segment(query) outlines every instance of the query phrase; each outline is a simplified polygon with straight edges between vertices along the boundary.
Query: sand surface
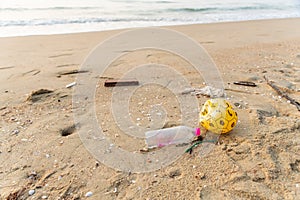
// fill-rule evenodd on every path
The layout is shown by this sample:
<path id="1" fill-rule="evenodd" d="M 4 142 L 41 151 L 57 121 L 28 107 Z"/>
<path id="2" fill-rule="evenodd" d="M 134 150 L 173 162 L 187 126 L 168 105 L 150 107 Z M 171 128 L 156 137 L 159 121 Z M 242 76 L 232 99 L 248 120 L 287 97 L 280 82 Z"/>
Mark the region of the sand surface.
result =
<path id="1" fill-rule="evenodd" d="M 0 38 L 0 119 L 0 199 L 86 199 L 85 194 L 90 191 L 94 194 L 87 199 L 300 199 L 300 113 L 295 106 L 269 86 L 263 77 L 265 76 L 292 98 L 300 103 L 300 19 L 283 19 L 200 25 L 177 26 L 169 28 L 187 35 L 204 46 L 218 67 L 226 89 L 227 97 L 238 113 L 240 122 L 232 132 L 222 136 L 209 154 L 202 154 L 197 150 L 191 154 L 184 154 L 177 161 L 166 167 L 150 173 L 128 173 L 117 171 L 97 161 L 82 144 L 77 130 L 71 127 L 66 136 L 62 136 L 61 130 L 73 125 L 72 100 L 73 89 L 65 86 L 75 81 L 77 74 L 67 73 L 78 69 L 89 53 L 101 42 L 120 31 L 114 31 L 59 35 Z M 162 63 L 177 69 L 186 76 L 192 87 L 200 88 L 204 86 L 203 81 L 189 66 L 187 62 L 166 52 L 155 50 L 145 50 L 130 53 L 113 62 L 111 66 L 99 80 L 96 95 L 96 113 L 99 118 L 99 122 L 106 132 L 118 146 L 131 151 L 138 151 L 145 146 L 143 140 L 136 141 L 129 137 L 123 135 L 114 122 L 109 105 L 112 89 L 103 87 L 103 82 L 108 78 L 118 78 L 122 76 L 122 70 L 145 63 Z M 148 107 L 152 104 L 162 104 L 169 115 L 164 123 L 180 125 L 180 112 L 173 93 L 160 87 L 141 88 L 131 99 L 130 106 L 133 121 L 141 126 L 147 126 L 149 122 Z M 234 81 L 253 81 L 258 87 L 250 87 L 234 85 Z M 39 95 L 29 95 L 41 89 L 46 89 L 50 92 Z M 200 106 L 209 98 L 199 95 L 198 100 Z M 28 190 L 34 190 L 34 194 L 29 197 Z"/>

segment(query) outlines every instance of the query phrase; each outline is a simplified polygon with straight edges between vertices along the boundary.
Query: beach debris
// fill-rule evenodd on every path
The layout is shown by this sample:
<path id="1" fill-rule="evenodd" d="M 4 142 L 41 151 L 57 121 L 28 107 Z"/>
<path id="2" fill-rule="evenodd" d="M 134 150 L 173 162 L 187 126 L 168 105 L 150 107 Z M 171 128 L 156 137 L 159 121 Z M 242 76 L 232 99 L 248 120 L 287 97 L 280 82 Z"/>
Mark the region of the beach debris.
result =
<path id="1" fill-rule="evenodd" d="M 31 92 L 31 94 L 27 97 L 26 101 L 36 102 L 37 101 L 41 100 L 44 96 L 45 95 L 52 93 L 53 93 L 53 90 L 45 89 L 41 89 Z"/>
<path id="2" fill-rule="evenodd" d="M 224 91 L 225 90 L 216 88 L 209 86 L 207 86 L 203 88 L 202 87 L 202 91 L 200 88 L 198 92 L 197 89 L 195 93 L 197 95 L 201 94 L 204 95 L 206 94 L 209 97 L 215 98 L 224 97 L 225 95 Z"/>
<path id="3" fill-rule="evenodd" d="M 300 110 L 300 103 L 298 102 L 294 99 L 289 96 L 284 92 L 277 86 L 273 83 L 270 81 L 269 80 L 265 75 L 264 78 L 269 86 L 270 86 L 282 97 L 283 97 L 288 100 L 290 104 L 295 105 L 298 110 L 299 112 Z"/>
<path id="4" fill-rule="evenodd" d="M 75 66 L 79 66 L 79 64 L 63 64 L 55 66 L 58 68 L 65 67 Z"/>
<path id="5" fill-rule="evenodd" d="M 59 130 L 61 136 L 66 136 L 71 135 L 74 131 L 75 133 L 76 127 L 80 124 L 73 124 L 71 125 L 66 127 L 62 129 L 60 129 L 60 132 Z"/>
<path id="6" fill-rule="evenodd" d="M 82 73 L 86 73 L 90 71 L 86 70 L 79 70 L 76 69 L 67 71 L 60 72 L 59 71 L 58 76 L 69 75 L 77 74 Z"/>
<path id="7" fill-rule="evenodd" d="M 104 86 L 107 87 L 123 86 L 130 86 L 139 85 L 139 82 L 138 81 L 134 79 L 130 80 L 113 80 L 109 79 L 105 81 Z"/>
<path id="8" fill-rule="evenodd" d="M 90 197 L 94 194 L 90 191 L 86 193 L 85 196 L 86 197 Z"/>
<path id="9" fill-rule="evenodd" d="M 147 153 L 151 151 L 152 150 L 154 149 L 150 149 L 145 147 L 145 148 L 140 149 L 140 153 Z"/>
<path id="10" fill-rule="evenodd" d="M 188 88 L 183 91 L 182 94 L 189 94 L 189 93 L 199 96 L 197 95 L 202 95 L 204 96 L 216 98 L 220 97 L 224 97 L 225 95 L 224 89 L 220 89 L 209 86 L 204 86 L 206 87 L 195 89 L 197 88 Z"/>
<path id="11" fill-rule="evenodd" d="M 31 189 L 33 190 L 29 190 L 28 193 L 31 197 L 35 192 L 35 190 Z"/>
<path id="12" fill-rule="evenodd" d="M 192 141 L 195 136 L 199 136 L 200 134 L 200 129 L 198 128 L 193 128 L 185 126 L 177 126 L 175 127 L 167 128 L 163 129 L 147 131 L 145 134 L 146 142 L 148 148 L 150 149 L 154 148 L 158 148 L 174 144 L 177 145 L 189 143 Z"/>
<path id="13" fill-rule="evenodd" d="M 217 134 L 222 134 L 227 133 L 233 129 L 236 125 L 238 121 L 238 117 L 236 112 L 234 110 L 230 103 L 226 100 L 221 98 L 217 98 L 215 99 L 211 99 L 206 101 L 202 108 L 200 112 L 200 115 L 199 122 L 201 126 L 210 131 Z"/>
<path id="14" fill-rule="evenodd" d="M 71 83 L 67 85 L 66 84 L 66 88 L 70 88 L 76 85 L 78 83 L 75 82 L 73 82 Z"/>
<path id="15" fill-rule="evenodd" d="M 192 154 L 193 150 L 198 146 L 201 144 L 205 143 L 209 143 L 216 144 L 217 142 L 217 140 L 203 140 L 205 139 L 201 136 L 199 136 L 191 143 L 193 143 L 190 147 L 185 150 L 185 154 L 186 153 Z"/>
<path id="16" fill-rule="evenodd" d="M 254 82 L 248 81 L 238 81 L 236 82 L 235 82 L 232 84 L 245 86 L 252 87 L 257 87 L 257 86 Z"/>
<path id="17" fill-rule="evenodd" d="M 114 78 L 106 76 L 99 76 L 100 79 L 108 79 L 113 80 Z"/>

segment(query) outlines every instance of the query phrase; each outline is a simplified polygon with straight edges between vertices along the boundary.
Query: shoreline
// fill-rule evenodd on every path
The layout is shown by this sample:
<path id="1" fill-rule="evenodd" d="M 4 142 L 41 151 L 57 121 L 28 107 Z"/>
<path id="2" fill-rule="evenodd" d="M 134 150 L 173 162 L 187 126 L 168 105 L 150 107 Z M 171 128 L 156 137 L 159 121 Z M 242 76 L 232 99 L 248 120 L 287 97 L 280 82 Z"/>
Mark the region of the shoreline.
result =
<path id="1" fill-rule="evenodd" d="M 132 27 L 128 28 L 112 29 L 95 31 L 77 32 L 64 33 L 50 34 L 30 35 L 12 36 L 8 36 L 0 37 L 0 39 L 5 38 L 27 37 L 33 37 L 38 36 L 36 37 L 47 36 L 68 35 L 87 34 L 91 33 L 92 34 L 106 32 L 116 32 L 114 31 L 120 32 L 129 30 L 133 29 L 152 28 L 163 28 L 176 29 L 177 27 L 196 26 L 216 25 L 223 24 L 231 24 L 248 23 L 264 21 L 279 21 L 292 20 L 296 20 L 300 19 L 300 17 L 293 17 L 289 18 L 279 18 L 259 19 L 249 20 L 233 21 L 213 22 L 207 23 L 183 24 L 173 25 L 161 26 L 141 27 Z"/>

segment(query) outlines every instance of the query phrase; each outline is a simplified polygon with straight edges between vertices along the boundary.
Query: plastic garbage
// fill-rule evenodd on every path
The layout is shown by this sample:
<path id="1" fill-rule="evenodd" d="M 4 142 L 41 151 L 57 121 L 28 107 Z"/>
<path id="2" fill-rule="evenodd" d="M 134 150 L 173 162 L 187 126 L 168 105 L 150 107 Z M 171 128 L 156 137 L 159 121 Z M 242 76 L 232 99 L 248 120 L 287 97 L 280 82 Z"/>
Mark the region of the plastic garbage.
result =
<path id="1" fill-rule="evenodd" d="M 236 112 L 234 110 L 230 103 L 224 99 L 220 98 L 215 98 L 217 99 L 211 99 L 206 101 L 202 108 L 200 112 L 200 116 L 199 121 L 201 126 L 214 133 L 218 134 L 222 134 L 227 133 L 233 129 L 236 125 L 238 121 L 238 117 Z"/>
<path id="2" fill-rule="evenodd" d="M 185 126 L 178 126 L 174 127 L 163 129 L 148 131 L 145 133 L 147 146 L 149 149 L 159 147 L 161 147 L 174 144 L 180 144 L 187 143 L 191 142 L 194 137 L 196 136 L 200 136 L 200 129 L 198 128 L 193 128 Z"/>

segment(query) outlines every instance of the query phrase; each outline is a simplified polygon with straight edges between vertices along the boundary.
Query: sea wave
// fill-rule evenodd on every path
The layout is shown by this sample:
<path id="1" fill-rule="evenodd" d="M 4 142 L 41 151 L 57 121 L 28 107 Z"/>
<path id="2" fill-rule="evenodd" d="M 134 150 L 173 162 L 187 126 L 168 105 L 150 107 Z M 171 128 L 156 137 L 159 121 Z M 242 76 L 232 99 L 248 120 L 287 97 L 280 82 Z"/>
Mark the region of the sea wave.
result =
<path id="1" fill-rule="evenodd" d="M 16 8 L 18 7 L 3 7 L 5 8 L 0 8 L 0 12 L 3 11 L 43 11 L 60 10 L 97 10 L 103 8 L 101 7 L 38 7 L 34 8 L 24 7 Z"/>
<path id="2" fill-rule="evenodd" d="M 258 10 L 284 10 L 287 8 L 282 7 L 266 5 L 259 5 L 257 6 L 250 6 L 232 7 L 215 7 L 197 8 L 172 8 L 168 9 L 168 11 L 175 12 L 205 12 L 230 11 L 242 11 L 251 10 L 249 11 Z"/>
<path id="3" fill-rule="evenodd" d="M 0 27 L 17 26 L 38 26 L 53 25 L 74 24 L 96 23 L 109 22 L 158 22 L 162 21 L 171 22 L 182 21 L 180 22 L 189 21 L 196 21 L 196 19 L 192 19 L 174 18 L 165 18 L 161 17 L 163 18 L 93 18 L 73 19 L 50 19 L 52 20 L 47 19 L 43 19 L 25 20 L 8 20 L 0 21 Z"/>
<path id="4" fill-rule="evenodd" d="M 28 0 L 24 1 L 20 0 L 1 0 L 0 7 L 0 37 L 7 36 L 39 34 L 50 34 L 83 31 L 111 30 L 114 29 L 135 27 L 156 26 L 218 22 L 278 18 L 300 17 L 300 2 L 297 0 L 277 0 L 279 1 L 267 0 L 261 2 L 258 0 L 240 1 L 236 0 L 229 0 L 225 2 L 221 0 L 212 0 L 208 2 L 189 0 L 184 1 L 176 0 L 153 0 L 150 6 L 149 1 L 143 0 L 103 0 L 99 1 L 91 0 L 72 0 L 72 4 L 68 4 L 67 1 L 59 0 L 44 1 Z"/>
<path id="5" fill-rule="evenodd" d="M 283 10 L 287 8 L 282 6 L 260 5 L 256 5 L 258 6 L 247 6 L 227 7 L 213 7 L 193 8 L 189 7 L 181 8 L 171 8 L 160 11 L 182 12 L 197 12 L 218 11 L 230 11 L 257 10 Z M 15 7 L 4 7 L 0 8 L 0 11 L 43 11 L 64 10 L 100 10 L 104 8 L 102 7 L 70 7 L 62 6 L 60 7 L 34 7 L 36 8 L 22 7 L 19 8 Z M 164 1 L 158 1 L 155 3 L 170 3 L 172 2 Z M 155 10 L 149 10 L 153 12 Z M 161 9 L 156 9 L 159 10 Z"/>

